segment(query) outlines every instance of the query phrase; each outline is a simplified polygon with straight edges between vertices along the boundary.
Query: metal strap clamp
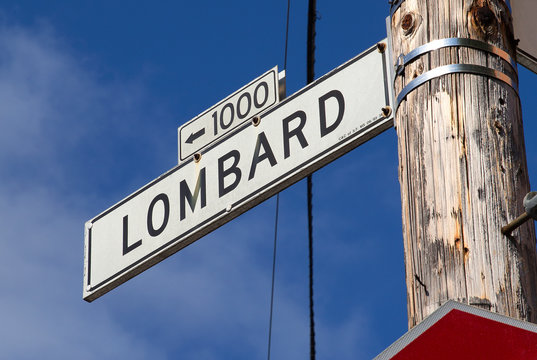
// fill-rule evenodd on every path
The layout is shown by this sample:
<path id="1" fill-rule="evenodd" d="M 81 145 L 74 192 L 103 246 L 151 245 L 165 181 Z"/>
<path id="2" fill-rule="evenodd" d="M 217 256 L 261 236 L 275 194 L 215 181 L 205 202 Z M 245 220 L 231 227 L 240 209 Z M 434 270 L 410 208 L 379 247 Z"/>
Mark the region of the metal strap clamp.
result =
<path id="1" fill-rule="evenodd" d="M 518 94 L 518 74 L 515 60 L 505 51 L 493 45 L 478 40 L 465 38 L 446 38 L 433 41 L 418 47 L 405 55 L 400 55 L 397 59 L 395 65 L 395 78 L 403 73 L 405 66 L 417 59 L 422 55 L 435 50 L 448 47 L 467 47 L 487 52 L 495 55 L 506 61 L 512 68 L 515 78 L 513 78 L 502 72 L 479 65 L 471 64 L 455 64 L 443 66 L 433 69 L 419 76 L 408 83 L 397 96 L 395 107 L 395 112 L 402 101 L 412 90 L 434 78 L 454 73 L 468 73 L 487 76 L 504 82 L 511 86 Z"/>
<path id="2" fill-rule="evenodd" d="M 404 70 L 405 66 L 424 54 L 439 49 L 449 47 L 467 47 L 491 53 L 499 57 L 509 63 L 515 73 L 517 73 L 516 61 L 505 51 L 495 46 L 479 40 L 464 38 L 446 38 L 433 41 L 418 47 L 405 55 L 400 55 L 397 59 L 395 65 L 395 71 L 396 75 L 401 75 Z"/>
<path id="3" fill-rule="evenodd" d="M 394 1 L 389 1 L 389 2 L 391 6 L 390 13 L 390 17 L 393 17 L 394 13 L 398 10 L 401 5 L 405 0 L 392 0 Z"/>
<path id="4" fill-rule="evenodd" d="M 429 71 L 415 78 L 404 87 L 397 97 L 395 107 L 396 112 L 403 99 L 412 91 L 416 88 L 432 79 L 445 75 L 457 73 L 466 73 L 486 76 L 495 79 L 499 80 L 511 86 L 518 95 L 517 83 L 514 79 L 502 72 L 479 65 L 471 64 L 454 64 L 450 65 L 442 66 Z"/>

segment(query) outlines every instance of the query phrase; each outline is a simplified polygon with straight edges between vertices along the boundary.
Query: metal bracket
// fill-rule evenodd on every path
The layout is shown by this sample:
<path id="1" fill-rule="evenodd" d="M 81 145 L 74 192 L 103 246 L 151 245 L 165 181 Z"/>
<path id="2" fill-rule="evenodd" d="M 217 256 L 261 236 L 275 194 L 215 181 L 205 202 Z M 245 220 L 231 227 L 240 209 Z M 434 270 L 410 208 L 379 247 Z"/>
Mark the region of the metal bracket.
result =
<path id="1" fill-rule="evenodd" d="M 395 107 L 395 113 L 403 99 L 412 91 L 421 85 L 435 78 L 445 75 L 460 73 L 466 73 L 486 76 L 495 79 L 499 80 L 511 86 L 518 95 L 518 86 L 517 81 L 504 73 L 480 65 L 468 64 L 454 64 L 450 65 L 442 66 L 431 70 L 421 75 L 414 79 L 405 86 L 397 96 Z"/>
<path id="2" fill-rule="evenodd" d="M 537 221 L 537 192 L 530 192 L 523 198 L 523 204 L 525 209 L 524 213 L 508 224 L 502 227 L 501 230 L 504 235 L 510 235 L 512 231 L 519 227 L 531 218 Z"/>
<path id="3" fill-rule="evenodd" d="M 466 47 L 484 51 L 496 55 L 502 59 L 509 63 L 514 72 L 518 75 L 516 61 L 505 51 L 491 44 L 478 40 L 466 38 L 445 38 L 443 39 L 435 40 L 416 48 L 405 55 L 401 54 L 397 59 L 395 65 L 395 72 L 397 76 L 402 74 L 406 65 L 410 63 L 422 55 L 435 50 L 448 47 Z"/>
<path id="4" fill-rule="evenodd" d="M 408 63 L 408 59 L 407 61 L 406 58 L 403 54 L 400 54 L 397 58 L 397 59 L 394 66 L 394 71 L 397 77 L 403 74 L 406 63 Z M 395 82 L 395 77 L 394 80 Z"/>

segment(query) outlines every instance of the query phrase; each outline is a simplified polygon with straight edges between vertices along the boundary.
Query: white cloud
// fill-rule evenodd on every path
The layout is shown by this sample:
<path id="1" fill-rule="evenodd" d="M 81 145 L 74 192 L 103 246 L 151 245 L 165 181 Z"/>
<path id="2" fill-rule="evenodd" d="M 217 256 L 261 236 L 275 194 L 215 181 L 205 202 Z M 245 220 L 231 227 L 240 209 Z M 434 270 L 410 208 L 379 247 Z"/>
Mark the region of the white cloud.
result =
<path id="1" fill-rule="evenodd" d="M 2 323 L 0 330 L 2 358 L 21 359 L 50 358 L 104 359 L 131 358 L 164 358 L 162 352 L 117 323 L 106 307 L 88 307 L 81 299 L 82 255 L 82 227 L 88 200 L 78 196 L 61 197 L 62 189 L 57 187 L 65 176 L 83 177 L 64 160 L 77 157 L 73 152 L 91 127 L 103 121 L 89 122 L 91 116 L 113 115 L 117 107 L 104 106 L 100 103 L 118 88 L 98 83 L 54 37 L 53 33 L 45 27 L 33 30 L 4 26 L 0 30 L 0 137 L 0 261 L 2 268 L 0 275 L 0 316 Z"/>
<path id="2" fill-rule="evenodd" d="M 1 192 L 0 212 L 1 216 L 0 227 L 0 261 L 3 270 L 0 274 L 2 289 L 0 296 L 0 311 L 2 322 L 0 333 L 2 339 L 2 356 L 6 358 L 27 359 L 43 358 L 112 359 L 128 354 L 130 358 L 146 359 L 150 353 L 159 352 L 149 344 L 141 342 L 126 329 L 120 326 L 110 317 L 106 308 L 90 308 L 81 299 L 81 257 L 82 253 L 80 224 L 82 219 L 78 211 L 74 212 L 58 198 L 51 197 L 41 189 L 32 189 L 29 193 L 17 194 Z"/>
<path id="3" fill-rule="evenodd" d="M 0 142 L 3 163 L 11 159 L 20 160 L 30 156 L 43 158 L 43 155 L 51 155 L 52 147 L 60 145 L 56 142 L 62 137 L 68 142 L 75 140 L 80 136 L 81 127 L 76 117 L 88 110 L 98 92 L 97 86 L 70 56 L 62 52 L 61 46 L 55 40 L 53 35 L 45 26 L 36 31 L 30 31 L 20 28 L 3 26 L 0 30 L 0 45 L 4 51 L 0 59 L 0 99 L 2 103 L 0 114 L 2 128 Z M 63 136 L 68 132 L 70 137 Z"/>
<path id="4" fill-rule="evenodd" d="M 113 75 L 105 76 L 100 73 L 98 61 L 85 59 L 56 38 L 52 28 L 43 24 L 34 29 L 5 25 L 0 27 L 0 104 L 0 175 L 4 188 L 9 185 L 19 189 L 23 186 L 31 186 L 37 182 L 46 183 L 50 191 L 63 187 L 62 192 L 72 192 L 73 187 L 91 184 L 94 188 L 103 185 L 110 187 L 110 180 L 105 174 L 119 172 L 126 159 L 151 160 L 149 164 L 158 162 L 157 150 L 161 150 L 157 140 L 158 132 L 152 130 L 152 123 L 163 117 L 156 106 L 148 106 L 148 95 L 144 93 L 143 78 L 114 80 Z M 127 179 L 140 176 L 131 164 L 130 172 L 124 173 Z M 147 149 L 148 143 L 152 143 L 152 148 Z"/>

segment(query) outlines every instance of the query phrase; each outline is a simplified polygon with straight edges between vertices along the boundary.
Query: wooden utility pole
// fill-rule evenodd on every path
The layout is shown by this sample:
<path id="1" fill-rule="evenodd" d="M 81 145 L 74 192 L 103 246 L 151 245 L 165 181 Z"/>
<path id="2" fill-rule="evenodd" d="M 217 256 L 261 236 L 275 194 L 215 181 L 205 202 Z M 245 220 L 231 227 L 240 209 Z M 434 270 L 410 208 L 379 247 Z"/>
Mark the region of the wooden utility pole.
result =
<path id="1" fill-rule="evenodd" d="M 524 212 L 522 200 L 529 187 L 520 103 L 517 88 L 516 63 L 510 63 L 515 57 L 516 43 L 512 30 L 512 21 L 508 7 L 503 0 L 403 0 L 396 1 L 391 21 L 393 62 L 400 64 L 395 83 L 395 96 L 405 89 L 408 93 L 397 110 L 395 122 L 399 141 L 399 174 L 401 187 L 409 327 L 413 327 L 449 299 L 462 302 L 526 321 L 537 322 L 537 268 L 535 235 L 533 221 L 526 223 L 508 236 L 501 235 L 501 227 Z M 417 57 L 403 57 L 418 48 Z M 440 39 L 455 38 L 451 44 Z M 427 43 L 432 49 L 419 48 Z M 412 89 L 416 82 L 424 83 Z M 467 64 L 458 67 L 451 64 Z"/>

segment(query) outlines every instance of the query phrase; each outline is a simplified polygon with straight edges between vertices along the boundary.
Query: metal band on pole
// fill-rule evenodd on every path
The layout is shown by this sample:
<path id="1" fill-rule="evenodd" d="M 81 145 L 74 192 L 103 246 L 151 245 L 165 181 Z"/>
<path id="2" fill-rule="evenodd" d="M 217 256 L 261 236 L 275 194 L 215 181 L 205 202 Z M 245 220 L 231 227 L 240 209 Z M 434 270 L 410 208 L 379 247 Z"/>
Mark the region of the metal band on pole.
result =
<path id="1" fill-rule="evenodd" d="M 394 13 L 398 10 L 401 5 L 405 0 L 394 0 L 390 2 L 391 6 L 390 13 L 390 17 L 393 17 Z"/>
<path id="2" fill-rule="evenodd" d="M 396 112 L 400 104 L 409 93 L 421 85 L 435 78 L 445 75 L 460 73 L 466 73 L 486 76 L 503 82 L 511 86 L 518 95 L 518 85 L 516 81 L 504 73 L 483 66 L 471 64 L 454 64 L 450 65 L 442 66 L 429 71 L 417 77 L 407 84 L 397 96 L 395 107 Z"/>
<path id="3" fill-rule="evenodd" d="M 443 48 L 450 47 L 467 47 L 488 52 L 498 56 L 499 57 L 509 63 L 515 73 L 517 73 L 516 61 L 505 51 L 495 46 L 485 42 L 473 39 L 465 38 L 446 38 L 444 39 L 435 40 L 418 47 L 407 54 L 399 56 L 396 61 L 395 68 L 395 72 L 397 76 L 402 74 L 405 66 L 413 61 L 420 56 L 426 53 Z"/>

